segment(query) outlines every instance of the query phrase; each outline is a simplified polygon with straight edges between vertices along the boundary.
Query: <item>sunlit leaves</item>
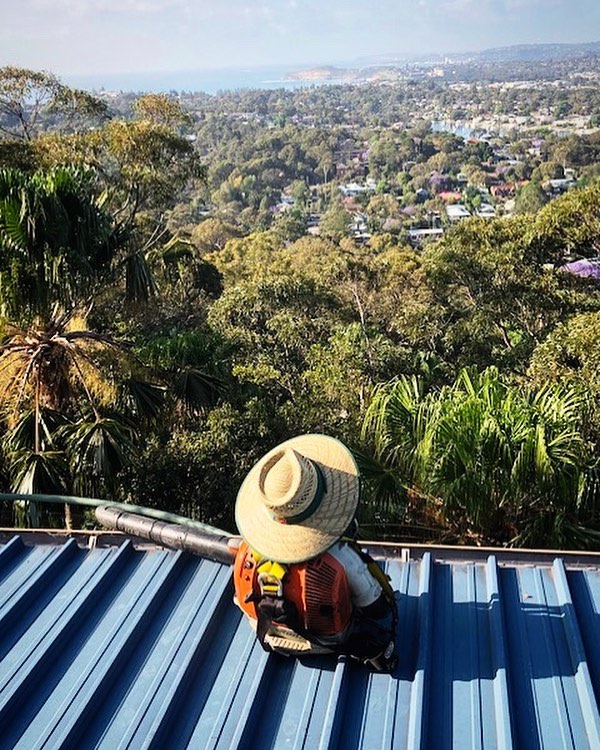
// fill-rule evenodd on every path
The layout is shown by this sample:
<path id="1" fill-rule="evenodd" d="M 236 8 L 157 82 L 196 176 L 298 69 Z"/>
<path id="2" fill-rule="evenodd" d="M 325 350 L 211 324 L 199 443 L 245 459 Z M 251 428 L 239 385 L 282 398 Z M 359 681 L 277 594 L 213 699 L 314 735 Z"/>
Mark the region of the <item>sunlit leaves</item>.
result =
<path id="1" fill-rule="evenodd" d="M 391 472 L 401 487 L 409 487 L 423 498 L 434 498 L 440 503 L 447 526 L 460 536 L 477 534 L 514 543 L 547 546 L 563 544 L 567 536 L 565 524 L 578 524 L 580 517 L 589 521 L 589 508 L 598 502 L 595 464 L 582 433 L 587 401 L 581 392 L 567 387 L 546 387 L 530 392 L 505 384 L 494 369 L 480 373 L 464 370 L 452 386 L 423 394 L 416 380 L 401 379 L 380 388 L 373 401 L 364 424 L 364 437 L 373 446 L 373 460 L 380 463 L 383 479 Z M 372 499 L 382 492 L 384 505 L 391 509 L 389 480 L 381 483 L 377 472 L 370 472 Z M 396 513 L 402 518 L 407 514 L 403 489 L 398 492 Z"/>
<path id="2" fill-rule="evenodd" d="M 173 127 L 184 124 L 189 124 L 191 120 L 190 116 L 182 109 L 181 105 L 177 99 L 168 95 L 159 93 L 149 93 L 140 96 L 136 99 L 133 105 L 133 111 L 139 119 L 145 120 L 159 124 Z"/>
<path id="3" fill-rule="evenodd" d="M 125 375 L 130 367 L 125 346 L 109 336 L 88 330 L 85 319 L 72 314 L 59 316 L 39 326 L 21 330 L 14 326 L 6 326 L 0 356 L 0 404 L 5 423 L 9 429 L 5 445 L 15 489 L 32 492 L 64 493 L 76 484 L 78 492 L 99 494 L 114 486 L 117 475 L 134 454 L 135 427 L 158 417 L 164 402 L 164 388 Z"/>

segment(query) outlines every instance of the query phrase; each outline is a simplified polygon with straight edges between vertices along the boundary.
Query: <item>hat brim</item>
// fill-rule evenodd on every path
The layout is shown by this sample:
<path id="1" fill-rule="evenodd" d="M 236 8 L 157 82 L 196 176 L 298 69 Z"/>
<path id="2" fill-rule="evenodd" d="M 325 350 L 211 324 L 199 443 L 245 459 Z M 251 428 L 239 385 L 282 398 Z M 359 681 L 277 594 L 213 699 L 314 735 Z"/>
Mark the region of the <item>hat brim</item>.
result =
<path id="1" fill-rule="evenodd" d="M 241 535 L 253 549 L 263 557 L 285 563 L 301 562 L 318 556 L 339 539 L 347 528 L 355 515 L 360 493 L 360 481 L 358 467 L 350 451 L 338 440 L 327 435 L 309 434 L 293 438 L 279 445 L 263 457 L 248 473 L 238 493 L 235 510 L 236 522 Z M 318 508 L 311 516 L 296 524 L 281 523 L 263 502 L 258 491 L 260 471 L 265 462 L 275 453 L 288 447 L 292 448 L 318 465 L 325 479 L 325 492 Z"/>

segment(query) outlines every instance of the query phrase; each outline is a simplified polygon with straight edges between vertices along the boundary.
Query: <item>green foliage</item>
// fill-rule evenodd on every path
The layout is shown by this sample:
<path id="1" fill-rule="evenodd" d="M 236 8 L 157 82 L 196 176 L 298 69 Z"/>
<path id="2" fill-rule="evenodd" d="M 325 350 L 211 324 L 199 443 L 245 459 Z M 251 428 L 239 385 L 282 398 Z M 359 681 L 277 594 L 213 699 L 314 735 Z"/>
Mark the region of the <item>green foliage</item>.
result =
<path id="1" fill-rule="evenodd" d="M 149 93 L 138 97 L 134 102 L 132 108 L 137 118 L 155 123 L 160 125 L 172 127 L 190 123 L 191 119 L 189 115 L 183 110 L 179 101 L 172 97 L 159 93 Z"/>
<path id="2" fill-rule="evenodd" d="M 304 237 L 306 233 L 307 223 L 305 217 L 296 212 L 285 214 L 280 214 L 272 224 L 271 231 L 275 237 L 278 244 L 283 245 L 294 242 Z"/>
<path id="3" fill-rule="evenodd" d="M 136 417 L 140 422 L 147 421 L 151 421 L 158 418 L 165 405 L 167 387 L 161 385 L 141 380 L 135 377 L 129 377 L 123 379 L 120 384 L 122 400 L 125 404 L 128 411 Z"/>
<path id="4" fill-rule="evenodd" d="M 518 192 L 515 203 L 515 213 L 535 213 L 541 209 L 548 201 L 548 197 L 538 182 L 533 180 L 522 187 Z"/>
<path id="5" fill-rule="evenodd" d="M 387 337 L 373 330 L 366 333 L 358 323 L 352 323 L 334 333 L 325 344 L 317 343 L 312 346 L 308 355 L 308 366 L 303 375 L 307 390 L 304 400 L 309 408 L 308 414 L 323 432 L 332 432 L 355 444 L 357 440 L 357 430 L 376 383 L 387 380 L 409 369 L 407 351 Z"/>
<path id="6" fill-rule="evenodd" d="M 156 333 L 141 345 L 139 352 L 142 359 L 150 366 L 156 369 L 170 370 L 174 367 L 189 367 L 204 368 L 208 366 L 214 366 L 216 358 L 225 356 L 226 352 L 218 350 L 223 348 L 224 343 L 220 336 L 208 329 L 197 329 L 190 331 L 182 331 L 172 330 L 167 333 Z"/>
<path id="7" fill-rule="evenodd" d="M 593 436 L 597 442 L 600 437 L 600 312 L 591 312 L 577 315 L 558 325 L 543 342 L 539 344 L 533 352 L 529 372 L 534 382 L 539 386 L 549 383 L 557 384 L 571 384 L 588 393 L 593 400 L 595 405 L 590 417 Z"/>
<path id="8" fill-rule="evenodd" d="M 217 218 L 209 218 L 195 226 L 192 231 L 191 241 L 199 250 L 203 254 L 213 251 L 221 251 L 229 240 L 239 236 L 239 232 L 235 226 Z"/>
<path id="9" fill-rule="evenodd" d="M 238 378 L 272 390 L 280 398 L 292 397 L 300 388 L 300 376 L 305 367 L 311 344 L 326 339 L 334 318 L 335 299 L 329 292 L 310 281 L 281 277 L 241 283 L 225 291 L 221 298 L 215 302 L 209 313 L 209 322 L 237 345 L 233 359 L 234 371 Z"/>
<path id="10" fill-rule="evenodd" d="M 7 486 L 101 494 L 174 510 L 233 530 L 232 505 L 245 472 L 265 452 L 294 433 L 317 431 L 335 435 L 358 451 L 367 490 L 360 512 L 370 537 L 568 546 L 598 546 L 598 447 L 597 286 L 556 270 L 570 255 L 591 257 L 600 253 L 600 193 L 596 182 L 600 137 L 592 133 L 559 138 L 548 131 L 503 137 L 501 146 L 431 131 L 424 112 L 463 113 L 465 118 L 498 110 L 511 119 L 554 110 L 564 100 L 574 113 L 590 118 L 600 102 L 592 86 L 454 86 L 430 78 L 397 86 L 317 87 L 300 91 L 249 91 L 218 95 L 120 95 L 110 100 L 116 117 L 108 121 L 104 106 L 42 73 L 0 69 L 0 164 L 14 167 L 0 179 L 0 309 L 9 317 L 1 322 L 0 377 L 0 480 Z M 440 189 L 458 190 L 472 207 L 483 201 L 481 186 L 531 178 L 516 200 L 517 217 L 463 222 L 417 252 L 402 243 L 407 226 L 434 226 L 441 208 Z M 584 188 L 546 202 L 539 185 L 572 167 Z M 366 212 L 373 237 L 361 246 L 348 236 L 350 212 Z M 367 187 L 358 198 L 340 203 L 338 183 L 357 180 Z M 22 522 L 52 523 L 33 507 L 19 509 Z M 295 203 L 286 213 L 274 209 L 283 195 Z M 320 213 L 320 238 L 305 233 Z"/>
<path id="11" fill-rule="evenodd" d="M 269 232 L 258 232 L 239 239 L 230 239 L 221 250 L 207 255 L 205 259 L 214 264 L 222 274 L 226 282 L 235 282 L 255 277 L 260 274 L 265 274 L 270 270 L 275 252 L 278 246 L 277 238 Z"/>
<path id="12" fill-rule="evenodd" d="M 550 262 L 558 264 L 564 262 L 565 258 L 573 255 L 592 257 L 600 253 L 600 183 L 581 189 L 574 189 L 559 197 L 540 210 L 533 221 L 524 227 L 523 240 L 528 252 L 539 262 Z"/>
<path id="13" fill-rule="evenodd" d="M 148 368 L 161 380 L 164 385 L 154 384 L 148 395 L 156 406 L 155 415 L 159 416 L 159 387 L 162 391 L 162 402 L 171 401 L 174 415 L 182 411 L 188 418 L 203 414 L 222 400 L 228 389 L 229 369 L 226 361 L 231 354 L 231 347 L 223 338 L 208 328 L 190 331 L 172 331 L 167 335 L 155 334 L 143 342 L 138 348 L 138 352 Z M 146 383 L 143 387 L 147 390 L 150 385 Z"/>
<path id="14" fill-rule="evenodd" d="M 552 547 L 596 545 L 598 494 L 595 479 L 595 463 L 581 430 L 586 408 L 585 396 L 572 388 L 545 386 L 535 392 L 505 385 L 493 368 L 480 374 L 463 371 L 452 386 L 424 394 L 418 381 L 403 378 L 380 389 L 373 400 L 364 424 L 364 437 L 372 447 L 372 456 L 388 473 L 393 472 L 399 487 L 395 507 L 390 503 L 390 482 L 383 483 L 384 501 L 404 521 L 412 511 L 406 501 L 407 491 L 419 498 L 417 515 L 437 516 L 450 533 L 462 539 L 494 539 L 517 545 Z M 370 503 L 377 503 L 377 495 L 372 493 Z M 375 483 L 372 492 L 380 487 Z"/>
<path id="15" fill-rule="evenodd" d="M 120 420 L 104 417 L 87 422 L 82 420 L 73 425 L 65 428 L 65 438 L 69 446 L 69 452 L 72 457 L 72 468 L 75 478 L 75 491 L 79 494 L 97 497 L 114 492 L 115 483 L 117 475 L 129 462 L 134 450 L 133 437 L 133 430 Z"/>
<path id="16" fill-rule="evenodd" d="M 94 194 L 93 174 L 82 170 L 56 169 L 48 173 L 38 172 L 30 176 L 16 170 L 0 170 L 0 181 L 0 307 L 4 315 L 13 318 L 24 313 L 47 315 L 56 303 L 67 309 L 86 296 L 97 282 L 106 275 L 119 248 L 127 238 L 111 215 L 104 210 Z"/>
<path id="17" fill-rule="evenodd" d="M 67 485 L 67 473 L 64 453 L 56 451 L 49 451 L 39 452 L 22 450 L 12 455 L 11 468 L 15 478 L 11 489 L 15 492 L 24 494 L 45 493 L 60 493 L 64 491 Z"/>
<path id="18" fill-rule="evenodd" d="M 150 270 L 146 255 L 143 252 L 137 251 L 128 255 L 125 260 L 126 297 L 128 301 L 136 303 L 149 301 L 147 300 L 156 293 L 156 287 L 155 280 Z"/>
<path id="19" fill-rule="evenodd" d="M 60 82 L 58 78 L 50 73 L 19 68 L 12 66 L 0 67 L 0 133 L 27 140 L 33 139 L 38 133 L 44 122 L 59 113 L 63 129 L 70 130 L 89 123 L 90 119 L 95 122 L 104 117 L 107 109 L 106 104 L 87 92 L 68 87 Z"/>
<path id="20" fill-rule="evenodd" d="M 320 234 L 324 237 L 334 242 L 338 242 L 348 235 L 351 221 L 351 215 L 342 205 L 334 203 L 325 213 L 322 218 L 320 224 Z"/>
<path id="21" fill-rule="evenodd" d="M 242 408 L 237 408 L 230 404 L 224 404 L 213 409 L 205 420 L 182 430 L 176 429 L 163 438 L 152 436 L 147 440 L 144 452 L 124 476 L 124 483 L 132 497 L 146 506 L 172 510 L 202 521 L 234 532 L 233 501 L 245 474 L 260 457 L 275 444 L 291 436 L 269 402 L 251 397 Z"/>
<path id="22" fill-rule="evenodd" d="M 524 242 L 523 236 L 535 232 L 520 218 L 498 220 L 471 220 L 463 222 L 423 254 L 423 270 L 426 282 L 422 285 L 423 298 L 415 308 L 406 310 L 402 328 L 420 348 L 430 349 L 448 359 L 458 368 L 474 363 L 483 366 L 490 364 L 516 371 L 524 369 L 534 347 L 570 309 L 569 298 L 563 291 L 571 282 L 563 275 L 553 274 L 545 269 Z"/>

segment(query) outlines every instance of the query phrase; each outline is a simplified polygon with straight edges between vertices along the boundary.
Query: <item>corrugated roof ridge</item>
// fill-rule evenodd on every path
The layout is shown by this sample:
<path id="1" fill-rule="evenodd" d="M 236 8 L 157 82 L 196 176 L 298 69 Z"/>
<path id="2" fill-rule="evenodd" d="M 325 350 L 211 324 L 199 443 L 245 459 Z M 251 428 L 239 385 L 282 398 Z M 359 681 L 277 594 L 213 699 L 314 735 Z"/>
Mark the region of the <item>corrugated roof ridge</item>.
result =
<path id="1" fill-rule="evenodd" d="M 17 696 L 3 716 L 1 746 L 31 749 L 43 743 L 113 750 L 119 747 L 211 747 L 215 750 L 288 746 L 293 750 L 333 750 L 347 746 L 368 750 L 403 748 L 435 750 L 442 745 L 473 748 L 566 747 L 597 749 L 599 733 L 600 661 L 600 566 L 573 567 L 559 556 L 550 564 L 537 565 L 526 555 L 515 565 L 496 559 L 440 559 L 430 552 L 421 559 L 388 558 L 384 563 L 397 592 L 401 618 L 398 630 L 399 668 L 394 675 L 371 674 L 344 659 L 288 660 L 263 653 L 250 627 L 230 600 L 230 569 L 174 551 L 141 552 L 132 546 L 86 550 L 73 543 L 56 548 L 27 546 L 16 536 L 0 547 L 0 592 L 13 616 L 0 634 L 0 647 L 9 654 L 0 671 L 24 663 L 28 673 L 17 673 Z M 46 598 L 30 597 L 22 612 L 12 603 L 46 557 Z M 115 555 L 121 559 L 120 571 L 111 563 Z"/>
<path id="2" fill-rule="evenodd" d="M 393 559 L 409 560 L 420 559 L 426 554 L 430 554 L 435 561 L 461 562 L 474 561 L 485 563 L 490 555 L 494 556 L 500 565 L 510 562 L 528 561 L 533 564 L 542 564 L 551 566 L 556 557 L 563 558 L 569 566 L 600 565 L 600 552 L 584 550 L 526 549 L 522 548 L 427 544 L 360 540 L 359 544 L 369 550 L 378 560 Z M 91 548 L 107 545 L 118 546 L 126 539 L 143 550 L 161 550 L 167 548 L 152 542 L 116 531 L 94 530 L 53 530 L 0 528 L 0 545 L 7 545 L 15 536 L 20 537 L 25 546 L 48 544 L 62 544 L 71 539 L 77 540 L 79 546 Z M 239 538 L 232 535 L 232 539 Z"/>
<path id="3" fill-rule="evenodd" d="M 513 739 L 510 718 L 510 707 L 508 683 L 508 657 L 504 623 L 502 617 L 500 589 L 497 560 L 495 556 L 489 556 L 486 566 L 486 577 L 489 601 L 490 619 L 490 628 L 494 673 L 493 684 L 494 702 L 496 713 L 496 738 L 498 750 L 513 750 Z"/>
<path id="4" fill-rule="evenodd" d="M 212 564 L 204 560 L 198 570 L 198 575 L 194 575 L 186 589 L 190 589 L 193 599 L 177 628 L 177 637 L 166 651 L 162 653 L 162 660 L 166 668 L 157 672 L 148 689 L 146 699 L 141 701 L 127 731 L 120 739 L 119 748 L 139 746 L 141 738 L 153 738 L 152 744 L 156 746 L 156 737 L 165 738 L 165 729 L 171 723 L 173 711 L 179 706 L 198 661 L 198 653 L 211 635 L 211 631 L 218 626 L 216 621 L 222 615 L 222 605 L 230 588 L 230 580 L 228 575 L 219 575 L 213 578 L 207 578 L 203 567 Z"/>
<path id="5" fill-rule="evenodd" d="M 407 750 L 418 750 L 425 745 L 424 733 L 427 729 L 423 724 L 423 718 L 427 703 L 427 681 L 431 660 L 433 603 L 432 580 L 432 559 L 430 554 L 426 554 L 421 561 L 419 576 L 418 599 L 418 618 L 420 622 L 416 670 L 410 696 L 408 726 Z"/>
<path id="6" fill-rule="evenodd" d="M 57 593 L 68 586 L 71 579 L 80 574 L 81 566 L 74 567 L 67 579 L 61 579 L 57 576 L 43 579 L 48 593 L 48 585 L 54 585 L 56 592 L 51 600 L 50 609 L 56 610 L 56 614 L 49 618 L 51 625 L 44 631 L 36 632 L 36 637 L 24 639 L 23 635 L 36 621 L 37 613 L 33 614 L 30 621 L 25 618 L 17 617 L 16 622 L 26 629 L 21 633 L 22 648 L 12 655 L 13 660 L 18 658 L 19 664 L 6 674 L 8 681 L 7 689 L 3 689 L 0 704 L 0 723 L 6 726 L 11 726 L 12 720 L 6 725 L 5 720 L 11 718 L 11 711 L 15 704 L 19 705 L 24 701 L 31 703 L 31 693 L 54 666 L 53 681 L 58 679 L 63 675 L 56 667 L 56 654 L 60 652 L 60 644 L 69 639 L 77 628 L 76 623 L 85 609 L 98 599 L 98 593 L 114 582 L 116 569 L 120 568 L 131 550 L 131 545 L 126 545 L 113 555 L 107 554 L 103 563 L 104 570 L 98 575 L 98 568 L 90 563 L 90 574 L 78 582 L 79 587 L 72 597 L 65 594 L 61 599 Z M 54 557 L 65 566 L 69 563 L 77 560 L 79 550 L 73 541 L 71 545 L 57 548 Z M 6 658 L 3 662 L 3 669 L 10 669 L 10 663 Z M 69 556 L 62 554 L 68 548 Z M 85 556 L 79 559 L 85 562 Z"/>
<path id="7" fill-rule="evenodd" d="M 565 567 L 561 559 L 557 557 L 553 566 L 555 584 L 558 595 L 559 605 L 564 612 L 563 623 L 570 655 L 575 673 L 575 682 L 581 706 L 586 730 L 591 746 L 600 748 L 600 718 L 587 662 L 587 658 L 578 624 Z"/>
<path id="8" fill-rule="evenodd" d="M 181 554 L 165 555 L 158 565 L 148 565 L 146 576 L 134 577 L 135 587 L 132 598 L 134 605 L 127 610 L 122 618 L 117 619 L 95 646 L 92 655 L 86 659 L 85 668 L 78 671 L 73 680 L 68 682 L 68 690 L 63 694 L 55 695 L 53 701 L 47 700 L 44 705 L 53 716 L 48 716 L 43 733 L 38 732 L 34 738 L 24 734 L 15 748 L 29 750 L 49 744 L 54 747 L 74 746 L 88 719 L 87 707 L 101 704 L 101 696 L 110 684 L 124 654 L 129 655 L 145 632 L 147 626 L 152 620 L 150 615 L 157 610 L 164 596 L 170 591 L 169 580 L 175 576 L 183 561 Z M 120 590 L 119 595 L 124 597 L 125 587 Z M 79 650 L 76 656 L 81 657 L 83 650 Z M 56 706 L 53 710 L 52 703 Z"/>

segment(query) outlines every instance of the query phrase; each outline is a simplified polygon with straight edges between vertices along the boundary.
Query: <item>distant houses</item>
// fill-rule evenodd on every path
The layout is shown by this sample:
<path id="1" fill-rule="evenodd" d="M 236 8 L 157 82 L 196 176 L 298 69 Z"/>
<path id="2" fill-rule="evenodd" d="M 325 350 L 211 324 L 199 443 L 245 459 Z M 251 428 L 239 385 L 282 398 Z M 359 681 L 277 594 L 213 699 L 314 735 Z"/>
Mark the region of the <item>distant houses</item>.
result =
<path id="1" fill-rule="evenodd" d="M 448 218 L 451 223 L 454 223 L 463 219 L 471 217 L 472 215 L 468 208 L 462 204 L 452 204 L 446 206 L 446 213 Z"/>
<path id="2" fill-rule="evenodd" d="M 490 219 L 496 217 L 496 210 L 491 204 L 487 203 L 481 203 L 476 210 L 476 216 L 480 218 Z"/>
<path id="3" fill-rule="evenodd" d="M 439 193 L 437 197 L 441 199 L 445 203 L 452 204 L 450 203 L 455 203 L 461 200 L 463 196 L 461 192 L 451 191 L 443 191 Z"/>
<path id="4" fill-rule="evenodd" d="M 339 187 L 339 191 L 346 197 L 355 197 L 365 193 L 374 193 L 378 183 L 372 178 L 367 178 L 363 183 L 353 182 L 341 184 Z"/>
<path id="5" fill-rule="evenodd" d="M 575 179 L 570 175 L 569 177 L 565 176 L 564 178 L 552 179 L 543 185 L 545 190 L 555 196 L 563 193 L 570 189 L 575 183 Z"/>
<path id="6" fill-rule="evenodd" d="M 339 185 L 339 191 L 346 197 L 355 197 L 364 193 L 368 191 L 365 185 L 354 182 L 350 183 Z"/>
<path id="7" fill-rule="evenodd" d="M 428 240 L 439 239 L 444 233 L 444 229 L 440 227 L 438 228 L 417 228 L 408 230 L 408 238 L 412 245 L 413 244 L 419 245 Z"/>
<path id="8" fill-rule="evenodd" d="M 471 145 L 485 141 L 487 146 L 477 157 L 476 163 L 466 158 L 462 161 L 438 160 L 439 168 L 428 171 L 421 168 L 419 161 L 401 160 L 399 180 L 377 180 L 369 176 L 369 143 L 357 144 L 349 137 L 336 150 L 337 160 L 334 181 L 310 185 L 310 200 L 305 200 L 299 208 L 303 213 L 312 212 L 307 219 L 307 234 L 318 235 L 320 231 L 320 213 L 333 198 L 332 190 L 337 193 L 336 202 L 340 202 L 351 218 L 346 235 L 359 244 L 367 243 L 373 231 L 390 233 L 418 246 L 440 238 L 446 230 L 468 218 L 490 220 L 500 216 L 511 216 L 519 191 L 533 179 L 537 180 L 549 198 L 560 195 L 578 183 L 574 170 L 566 168 L 539 169 L 537 175 L 528 155 L 546 152 L 544 138 L 525 138 L 516 152 L 489 136 L 483 137 L 464 142 Z M 297 206 L 289 186 L 281 192 L 279 200 L 271 209 L 274 213 L 285 214 Z M 553 176 L 542 182 L 539 174 Z M 405 179 L 404 170 L 409 173 L 411 179 Z M 410 171 L 417 166 L 414 176 Z"/>

